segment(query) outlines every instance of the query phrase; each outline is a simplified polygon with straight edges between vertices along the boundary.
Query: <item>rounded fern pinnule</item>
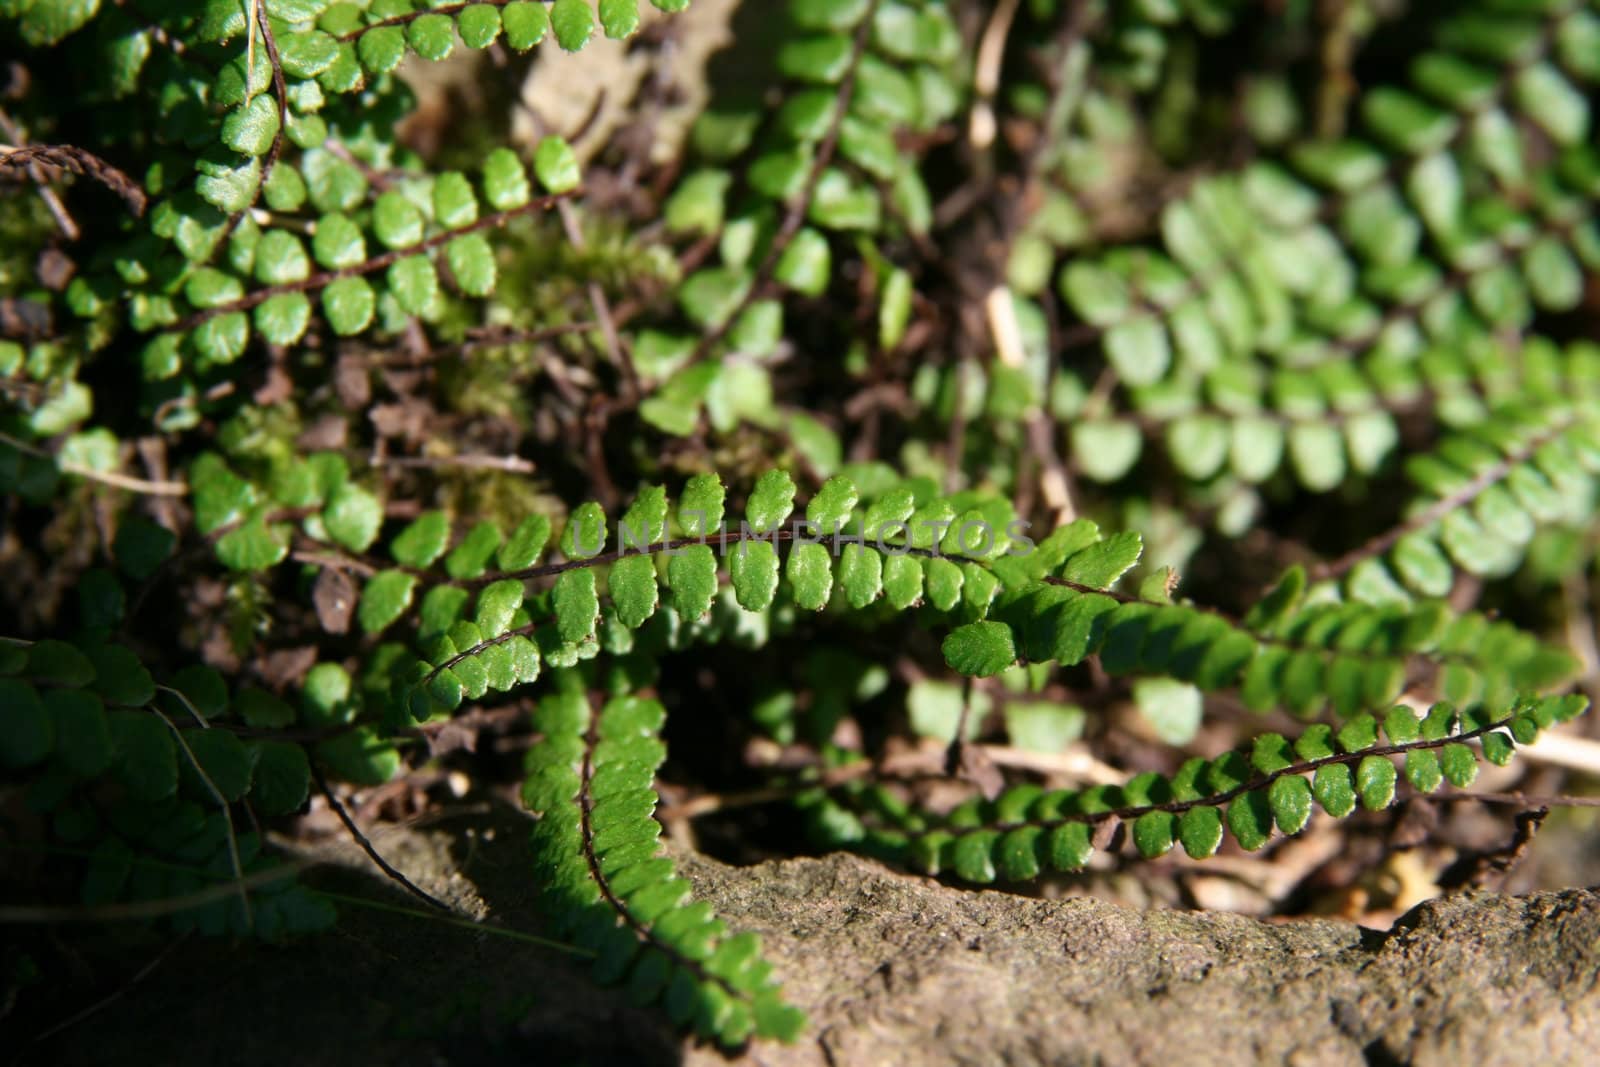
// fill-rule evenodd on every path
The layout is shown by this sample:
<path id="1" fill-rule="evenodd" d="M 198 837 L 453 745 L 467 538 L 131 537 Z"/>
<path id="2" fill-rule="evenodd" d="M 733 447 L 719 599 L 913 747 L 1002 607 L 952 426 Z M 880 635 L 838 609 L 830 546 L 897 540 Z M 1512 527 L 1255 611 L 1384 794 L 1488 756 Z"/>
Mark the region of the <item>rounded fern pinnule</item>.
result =
<path id="1" fill-rule="evenodd" d="M 943 648 L 946 661 L 954 671 L 970 676 L 988 677 L 999 673 L 1013 664 L 1017 656 L 1011 628 L 1000 622 L 979 622 L 968 624 L 952 632 L 944 641 Z"/>

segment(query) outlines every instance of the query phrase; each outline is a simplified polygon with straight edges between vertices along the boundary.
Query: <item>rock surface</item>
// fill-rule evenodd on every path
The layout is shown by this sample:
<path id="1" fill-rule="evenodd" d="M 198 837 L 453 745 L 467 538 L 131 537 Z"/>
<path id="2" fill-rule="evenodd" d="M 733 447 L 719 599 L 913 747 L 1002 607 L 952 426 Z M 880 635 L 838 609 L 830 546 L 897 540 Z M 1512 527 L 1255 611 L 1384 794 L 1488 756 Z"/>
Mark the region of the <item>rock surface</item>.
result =
<path id="1" fill-rule="evenodd" d="M 1402 1062 L 1421 1064 L 1590 1063 L 1600 1045 L 1600 894 L 1587 889 L 1520 897 L 1484 894 L 1423 904 L 1386 933 L 1321 919 L 1272 924 L 1228 914 L 1140 912 L 1090 899 L 1045 901 L 992 892 L 972 893 L 885 871 L 857 858 L 837 857 L 770 864 L 753 871 L 733 871 L 696 860 L 690 867 L 697 887 L 735 924 L 760 931 L 793 999 L 812 1013 L 812 1043 L 761 1052 L 760 1063 L 775 1064 L 905 1062 L 903 1049 L 917 1047 L 916 1062 L 932 1064 L 1249 1063 L 1346 1064 Z M 696 1052 L 689 1062 L 712 1064 L 716 1057 Z"/>
<path id="2" fill-rule="evenodd" d="M 1600 1043 L 1600 892 L 1584 889 L 1517 897 L 1483 894 L 1426 903 L 1385 933 L 1325 919 L 1272 924 L 1228 914 L 1135 911 L 1091 899 L 1046 900 L 945 887 L 847 856 L 783 861 L 741 870 L 691 855 L 681 860 L 696 889 L 737 927 L 759 930 L 790 997 L 810 1013 L 812 1027 L 795 1046 L 756 1045 L 739 1059 L 750 1064 L 1077 1064 L 1292 1063 L 1541 1064 L 1590 1062 Z M 191 940 L 95 1014 L 40 1042 L 19 1041 L 23 1063 L 429 1064 L 728 1063 L 715 1049 L 682 1044 L 661 1019 L 585 982 L 583 963 L 509 937 L 390 911 L 346 906 L 335 933 L 283 948 L 239 948 Z M 392 832 L 378 841 L 389 860 L 460 911 L 516 931 L 538 930 L 520 827 Z M 318 884 L 404 908 L 416 904 L 373 875 L 361 853 L 344 844 L 322 850 Z M 23 1021 L 34 1034 L 80 1005 L 58 1005 Z"/>

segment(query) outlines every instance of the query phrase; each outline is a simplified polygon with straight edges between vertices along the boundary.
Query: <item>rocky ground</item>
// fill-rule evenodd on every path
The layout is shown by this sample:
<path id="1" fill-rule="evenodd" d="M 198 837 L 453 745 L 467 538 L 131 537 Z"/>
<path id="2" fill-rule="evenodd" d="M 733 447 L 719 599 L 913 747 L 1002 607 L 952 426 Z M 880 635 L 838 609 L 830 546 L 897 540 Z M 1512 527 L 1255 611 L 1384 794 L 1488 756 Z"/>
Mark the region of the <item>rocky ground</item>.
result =
<path id="1" fill-rule="evenodd" d="M 1519 896 L 1484 893 L 1426 902 L 1385 932 L 1329 919 L 1268 923 L 1232 914 L 1134 910 L 1093 899 L 1050 900 L 952 888 L 843 855 L 735 868 L 683 854 L 694 887 L 737 927 L 759 930 L 792 999 L 807 1009 L 813 1025 L 794 1047 L 757 1046 L 732 1059 L 749 1064 L 860 1064 L 1505 1063 L 1581 1063 L 1600 1045 L 1600 891 L 1576 889 Z M 97 1011 L 40 1042 L 27 1039 L 50 1021 L 44 1015 L 20 1019 L 19 1062 L 43 1064 L 225 1063 L 242 1065 L 717 1064 L 728 1062 L 717 1050 L 681 1042 L 660 1016 L 586 983 L 583 962 L 504 936 L 394 911 L 345 906 L 336 932 L 284 948 L 238 948 L 198 939 L 185 943 Z M 522 828 L 506 819 L 390 832 L 379 843 L 391 862 L 468 917 L 520 932 L 539 929 Z M 353 845 L 341 841 L 313 854 L 327 864 L 308 876 L 320 886 L 405 908 L 416 905 L 375 872 Z"/>

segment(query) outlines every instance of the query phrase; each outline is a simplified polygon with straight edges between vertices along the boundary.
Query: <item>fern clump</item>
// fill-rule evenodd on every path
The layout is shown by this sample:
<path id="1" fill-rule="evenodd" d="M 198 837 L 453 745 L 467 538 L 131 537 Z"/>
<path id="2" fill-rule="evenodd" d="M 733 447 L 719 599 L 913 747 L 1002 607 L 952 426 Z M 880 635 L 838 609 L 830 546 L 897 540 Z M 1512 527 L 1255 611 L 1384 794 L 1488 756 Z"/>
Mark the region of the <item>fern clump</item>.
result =
<path id="1" fill-rule="evenodd" d="M 526 867 L 554 936 L 636 1003 L 725 1048 L 804 1034 L 807 1020 L 755 938 L 695 898 L 676 861 L 694 819 L 715 811 L 749 860 L 810 843 L 966 884 L 1080 882 L 1134 859 L 1261 854 L 1293 834 L 1372 842 L 1401 804 L 1466 802 L 1482 761 L 1504 768 L 1587 709 L 1600 459 L 1600 351 L 1595 336 L 1600 174 L 1591 110 L 1600 69 L 1600 8 L 1577 0 L 1480 0 L 1403 12 L 1367 5 L 929 0 L 746 0 L 727 24 L 739 73 L 682 70 L 679 46 L 728 17 L 681 0 L 207 0 L 202 4 L 0 1 L 0 41 L 16 59 L 0 99 L 0 553 L 8 622 L 0 641 L 0 806 L 9 891 L 64 919 L 158 920 L 157 930 L 279 940 L 327 929 L 337 900 L 291 853 L 325 807 L 410 894 L 449 910 L 390 864 L 359 826 L 392 805 L 433 806 L 445 785 L 497 798 L 517 750 L 530 829 Z M 507 88 L 534 66 L 592 78 L 598 40 L 649 72 L 575 127 L 517 134 Z M 705 89 L 680 138 L 663 119 Z M 792 823 L 744 817 L 756 805 L 787 805 Z"/>

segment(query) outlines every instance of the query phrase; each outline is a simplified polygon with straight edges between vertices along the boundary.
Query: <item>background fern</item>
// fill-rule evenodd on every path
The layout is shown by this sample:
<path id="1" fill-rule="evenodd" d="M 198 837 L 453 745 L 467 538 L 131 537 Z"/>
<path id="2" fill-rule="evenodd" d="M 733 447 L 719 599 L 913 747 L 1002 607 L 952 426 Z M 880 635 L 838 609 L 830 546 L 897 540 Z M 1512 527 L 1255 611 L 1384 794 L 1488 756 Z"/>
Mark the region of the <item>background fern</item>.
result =
<path id="1" fill-rule="evenodd" d="M 0 462 L 9 630 L 0 644 L 0 815 L 28 892 L 67 891 L 94 915 L 159 916 L 179 930 L 275 939 L 325 929 L 333 903 L 267 842 L 325 803 L 356 828 L 340 797 L 455 769 L 486 794 L 503 771 L 492 757 L 441 741 L 502 707 L 534 824 L 527 868 L 558 936 L 637 1000 L 724 1047 L 804 1032 L 754 937 L 728 928 L 678 875 L 656 811 L 752 784 L 794 822 L 733 824 L 750 856 L 803 826 L 811 843 L 974 884 L 1055 879 L 1127 857 L 1258 850 L 1319 824 L 1472 784 L 1481 757 L 1497 765 L 1583 712 L 1600 451 L 1600 354 L 1593 337 L 1600 183 L 1591 112 L 1600 65 L 1600 7 L 1572 0 L 1263 10 L 1222 0 L 985 4 L 923 0 L 807 0 L 739 10 L 733 53 L 760 77 L 716 78 L 682 145 L 655 151 L 687 0 L 541 2 L 0 0 L 0 40 L 20 58 L 0 112 Z M 596 39 L 624 40 L 657 63 L 631 136 L 586 145 L 587 124 L 516 143 L 493 102 L 425 145 L 411 73 L 448 60 L 491 102 L 534 62 L 582 72 Z M 1088 741 L 1114 780 L 1066 781 L 1052 762 Z M 989 766 L 985 738 L 1044 761 Z"/>

